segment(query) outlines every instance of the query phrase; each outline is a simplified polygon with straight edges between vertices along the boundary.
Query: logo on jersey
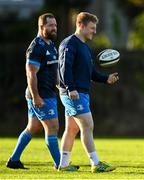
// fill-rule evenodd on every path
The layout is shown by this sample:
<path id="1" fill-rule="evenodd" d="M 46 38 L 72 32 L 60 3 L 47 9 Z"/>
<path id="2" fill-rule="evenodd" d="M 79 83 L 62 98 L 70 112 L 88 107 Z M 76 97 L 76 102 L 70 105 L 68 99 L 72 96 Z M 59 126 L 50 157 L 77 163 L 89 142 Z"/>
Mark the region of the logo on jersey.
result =
<path id="1" fill-rule="evenodd" d="M 50 53 L 47 49 L 46 54 L 46 55 L 50 55 Z"/>
<path id="2" fill-rule="evenodd" d="M 58 58 L 54 55 L 53 58 L 54 59 Z"/>
<path id="3" fill-rule="evenodd" d="M 78 104 L 80 105 L 77 105 L 77 110 L 78 110 L 82 111 L 84 108 L 82 104 Z"/>
<path id="4" fill-rule="evenodd" d="M 54 115 L 55 114 L 54 109 L 50 109 L 48 112 L 49 115 Z"/>
<path id="5" fill-rule="evenodd" d="M 53 60 L 51 61 L 47 61 L 47 65 L 58 63 L 58 60 Z"/>

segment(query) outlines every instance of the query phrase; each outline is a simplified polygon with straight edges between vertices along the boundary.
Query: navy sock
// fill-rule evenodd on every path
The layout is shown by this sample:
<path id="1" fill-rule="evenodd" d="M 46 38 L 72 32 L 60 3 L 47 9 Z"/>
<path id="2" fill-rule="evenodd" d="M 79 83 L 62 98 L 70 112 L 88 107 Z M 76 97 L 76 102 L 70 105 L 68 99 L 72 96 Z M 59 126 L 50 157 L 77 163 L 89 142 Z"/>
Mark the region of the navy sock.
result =
<path id="1" fill-rule="evenodd" d="M 17 161 L 20 160 L 20 157 L 23 151 L 27 145 L 30 141 L 32 137 L 30 133 L 24 130 L 20 135 L 17 142 L 16 146 L 11 157 L 12 162 L 13 161 Z"/>
<path id="2" fill-rule="evenodd" d="M 54 161 L 56 167 L 58 167 L 60 162 L 60 155 L 58 143 L 58 139 L 56 135 L 48 135 L 50 136 L 46 136 L 45 139 L 46 144 L 48 147 L 52 157 Z"/>

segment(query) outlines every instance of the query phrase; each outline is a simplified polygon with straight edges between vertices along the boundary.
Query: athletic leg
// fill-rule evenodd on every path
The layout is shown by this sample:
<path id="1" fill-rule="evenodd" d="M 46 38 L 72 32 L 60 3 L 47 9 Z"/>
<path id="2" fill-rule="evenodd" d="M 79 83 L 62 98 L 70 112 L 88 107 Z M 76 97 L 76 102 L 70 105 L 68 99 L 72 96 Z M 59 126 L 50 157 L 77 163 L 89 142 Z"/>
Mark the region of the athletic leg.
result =
<path id="1" fill-rule="evenodd" d="M 42 126 L 40 122 L 37 118 L 32 118 L 28 120 L 28 124 L 25 130 L 21 133 L 19 137 L 15 148 L 12 154 L 10 159 L 8 161 L 6 165 L 7 167 L 12 168 L 24 168 L 21 162 L 20 163 L 20 158 L 22 153 L 31 140 L 32 139 L 32 135 L 33 135 L 39 132 L 42 128 Z"/>
<path id="2" fill-rule="evenodd" d="M 93 134 L 93 127 L 94 127 L 93 123 L 93 119 L 91 114 L 89 111 L 89 113 L 78 115 L 74 118 L 77 123 L 79 126 L 81 134 L 81 140 L 84 147 L 87 153 L 91 163 L 91 170 L 93 173 L 98 172 L 106 172 L 111 171 L 117 168 L 113 166 L 104 162 L 100 162 L 96 152 L 94 143 Z"/>
<path id="3" fill-rule="evenodd" d="M 64 167 L 69 166 L 70 154 L 71 153 L 74 141 L 74 140 L 76 136 L 79 131 L 79 128 L 75 121 L 73 117 L 67 116 L 66 117 L 65 126 L 65 130 L 63 136 L 62 135 L 61 146 L 61 154 L 60 167 Z"/>
<path id="4" fill-rule="evenodd" d="M 99 159 L 97 155 L 94 143 L 93 135 L 93 131 L 94 125 L 92 116 L 90 112 L 89 113 L 81 114 L 74 117 L 74 118 L 80 129 L 81 141 L 90 159 L 91 163 L 91 165 L 97 165 L 99 161 Z"/>
<path id="5" fill-rule="evenodd" d="M 58 137 L 57 137 L 59 126 L 58 120 L 56 117 L 55 119 L 51 119 L 42 121 L 41 122 L 44 128 L 45 132 L 45 141 L 48 148 L 54 161 L 55 167 L 58 168 L 60 161 L 60 155 L 58 141 Z"/>

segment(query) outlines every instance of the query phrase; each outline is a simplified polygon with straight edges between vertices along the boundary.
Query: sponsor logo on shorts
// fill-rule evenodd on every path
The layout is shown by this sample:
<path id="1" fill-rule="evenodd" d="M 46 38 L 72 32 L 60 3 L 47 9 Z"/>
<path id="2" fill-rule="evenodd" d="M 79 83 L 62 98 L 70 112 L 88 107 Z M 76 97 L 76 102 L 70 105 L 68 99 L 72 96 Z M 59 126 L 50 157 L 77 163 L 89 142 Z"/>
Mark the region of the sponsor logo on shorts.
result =
<path id="1" fill-rule="evenodd" d="M 49 115 L 54 115 L 55 114 L 54 109 L 50 109 L 48 112 Z"/>
<path id="2" fill-rule="evenodd" d="M 80 105 L 77 105 L 77 110 L 78 110 L 82 111 L 84 108 L 82 104 L 78 104 Z"/>
<path id="3" fill-rule="evenodd" d="M 41 116 L 45 116 L 46 114 L 43 112 L 41 112 Z"/>

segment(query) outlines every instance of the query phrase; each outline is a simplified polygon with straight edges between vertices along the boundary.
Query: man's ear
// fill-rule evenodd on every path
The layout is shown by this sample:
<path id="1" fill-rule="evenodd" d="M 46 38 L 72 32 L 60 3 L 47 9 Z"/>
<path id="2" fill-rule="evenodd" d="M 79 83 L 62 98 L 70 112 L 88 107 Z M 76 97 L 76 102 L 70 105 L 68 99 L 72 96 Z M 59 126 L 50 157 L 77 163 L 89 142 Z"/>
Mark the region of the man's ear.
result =
<path id="1" fill-rule="evenodd" d="M 82 29 L 84 29 L 85 25 L 82 23 L 78 25 L 80 26 L 79 27 Z"/>
<path id="2" fill-rule="evenodd" d="M 43 30 L 43 25 L 41 25 L 40 28 L 40 30 Z"/>

